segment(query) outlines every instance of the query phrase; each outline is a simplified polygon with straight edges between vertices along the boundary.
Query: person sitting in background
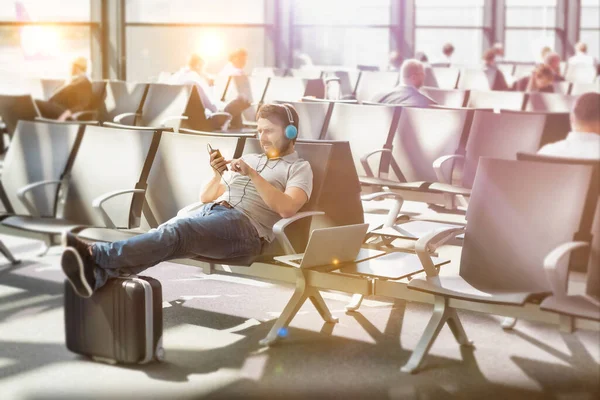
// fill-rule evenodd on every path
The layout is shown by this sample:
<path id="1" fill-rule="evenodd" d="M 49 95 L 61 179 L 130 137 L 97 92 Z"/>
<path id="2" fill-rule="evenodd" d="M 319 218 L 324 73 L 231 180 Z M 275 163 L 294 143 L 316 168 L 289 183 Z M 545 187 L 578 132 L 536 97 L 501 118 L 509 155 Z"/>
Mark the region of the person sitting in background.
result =
<path id="1" fill-rule="evenodd" d="M 452 56 L 455 50 L 454 46 L 450 43 L 445 43 L 442 48 L 442 52 L 444 56 L 442 61 L 440 62 L 447 64 L 449 67 L 452 63 Z"/>
<path id="2" fill-rule="evenodd" d="M 560 73 L 560 66 L 561 58 L 559 54 L 551 51 L 547 53 L 544 60 L 544 64 L 548 65 L 553 72 L 554 76 L 553 81 L 556 82 L 560 82 L 565 80 Z"/>
<path id="3" fill-rule="evenodd" d="M 545 63 L 547 55 L 551 53 L 552 53 L 552 49 L 548 46 L 543 46 L 540 53 L 539 63 Z"/>
<path id="4" fill-rule="evenodd" d="M 498 68 L 496 64 L 496 50 L 492 48 L 488 50 L 484 53 L 482 58 L 484 66 L 483 69 L 489 82 L 489 86 L 491 90 L 508 90 L 509 88 L 504 76 L 502 72 Z"/>
<path id="5" fill-rule="evenodd" d="M 429 67 L 429 61 L 427 56 L 424 52 L 420 51 L 419 51 L 415 53 L 415 59 L 422 63 L 424 67 Z"/>
<path id="6" fill-rule="evenodd" d="M 71 118 L 74 113 L 90 109 L 93 98 L 92 83 L 87 75 L 88 63 L 86 57 L 78 57 L 72 62 L 70 79 L 62 86 L 55 91 L 47 101 L 40 100 L 36 100 L 36 104 L 40 112 L 43 117 L 63 121 Z"/>
<path id="7" fill-rule="evenodd" d="M 401 68 L 401 83 L 392 89 L 375 95 L 372 101 L 375 102 L 389 104 L 397 104 L 405 106 L 419 107 L 424 108 L 437 104 L 434 100 L 420 92 L 419 88 L 423 86 L 425 75 L 423 63 L 415 59 L 409 59 L 404 61 Z"/>
<path id="8" fill-rule="evenodd" d="M 82 297 L 89 297 L 109 280 L 122 274 L 137 274 L 163 261 L 198 256 L 221 259 L 258 256 L 266 245 L 274 240 L 273 226 L 281 219 L 294 216 L 310 198 L 313 186 L 313 173 L 310 164 L 299 157 L 295 149 L 295 139 L 288 138 L 285 133 L 291 122 L 298 129 L 298 115 L 294 107 L 288 104 L 264 104 L 257 113 L 258 135 L 262 151 L 258 154 L 245 154 L 240 159 L 226 160 L 215 150 L 210 154 L 210 164 L 213 169 L 212 179 L 206 183 L 200 195 L 201 207 L 181 217 L 177 217 L 146 233 L 121 241 L 90 244 L 78 238 L 71 232 L 65 232 L 63 239 L 62 269 L 77 294 Z"/>
<path id="9" fill-rule="evenodd" d="M 568 64 L 571 65 L 577 65 L 577 64 L 598 66 L 598 61 L 592 56 L 587 54 L 587 45 L 582 42 L 578 42 L 575 46 L 576 54 L 568 59 Z"/>
<path id="10" fill-rule="evenodd" d="M 238 76 L 245 75 L 244 70 L 243 70 L 247 62 L 247 57 L 248 55 L 246 50 L 242 48 L 236 50 L 229 55 L 228 62 L 222 70 L 221 69 L 220 75 L 227 76 Z"/>
<path id="11" fill-rule="evenodd" d="M 571 130 L 566 138 L 560 141 L 548 144 L 542 147 L 537 154 L 569 158 L 600 160 L 600 112 L 600 93 L 589 92 L 583 94 L 578 97 L 571 111 L 570 116 Z"/>
<path id="12" fill-rule="evenodd" d="M 211 121 L 213 129 L 220 129 L 226 121 L 228 117 L 221 115 L 212 115 L 220 111 L 224 111 L 232 115 L 231 127 L 237 129 L 243 126 L 241 114 L 244 110 L 250 106 L 248 100 L 240 96 L 226 104 L 212 98 L 211 95 L 212 91 L 209 85 L 209 77 L 204 72 L 204 61 L 199 55 L 194 53 L 189 58 L 187 65 L 182 68 L 168 79 L 168 84 L 191 85 L 195 85 L 197 89 L 205 109 L 205 116 Z"/>
<path id="13" fill-rule="evenodd" d="M 505 55 L 504 46 L 502 43 L 498 42 L 494 43 L 494 44 L 491 49 L 495 54 L 495 61 L 499 61 L 503 60 Z"/>
<path id="14" fill-rule="evenodd" d="M 388 70 L 393 71 L 399 71 L 401 67 L 402 63 L 402 57 L 399 51 L 391 51 L 389 55 L 389 63 Z"/>
<path id="15" fill-rule="evenodd" d="M 514 87 L 516 91 L 533 92 L 544 92 L 553 93 L 554 89 L 553 85 L 555 77 L 553 70 L 547 64 L 540 64 L 533 69 L 531 76 L 524 77 L 516 81 Z"/>

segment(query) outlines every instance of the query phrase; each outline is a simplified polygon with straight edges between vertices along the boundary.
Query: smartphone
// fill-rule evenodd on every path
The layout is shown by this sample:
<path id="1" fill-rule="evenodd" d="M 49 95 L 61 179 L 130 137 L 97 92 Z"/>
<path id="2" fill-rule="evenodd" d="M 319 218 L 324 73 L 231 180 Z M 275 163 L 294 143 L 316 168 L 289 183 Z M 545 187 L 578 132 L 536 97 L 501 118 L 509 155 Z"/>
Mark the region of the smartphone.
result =
<path id="1" fill-rule="evenodd" d="M 211 154 L 215 152 L 217 153 L 217 158 L 222 158 L 222 154 L 220 153 L 219 149 L 213 149 L 209 143 L 207 146 L 209 154 Z M 226 172 L 227 168 L 225 165 L 222 169 L 217 171 L 221 173 Z"/>

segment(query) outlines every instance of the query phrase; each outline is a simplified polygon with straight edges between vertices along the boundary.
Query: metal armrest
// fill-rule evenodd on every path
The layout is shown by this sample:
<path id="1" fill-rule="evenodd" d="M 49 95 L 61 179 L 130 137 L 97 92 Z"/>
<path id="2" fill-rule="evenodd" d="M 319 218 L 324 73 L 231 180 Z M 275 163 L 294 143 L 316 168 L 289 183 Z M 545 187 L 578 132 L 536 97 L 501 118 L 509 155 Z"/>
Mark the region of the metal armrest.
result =
<path id="1" fill-rule="evenodd" d="M 567 296 L 568 279 L 561 283 L 558 271 L 558 265 L 561 259 L 576 249 L 588 247 L 590 243 L 578 241 L 579 242 L 569 242 L 561 244 L 548 253 L 544 259 L 544 269 L 551 288 L 554 295 L 558 297 L 563 297 Z"/>
<path id="2" fill-rule="evenodd" d="M 395 224 L 403 204 L 404 198 L 400 194 L 392 192 L 378 192 L 361 196 L 361 200 L 366 201 L 370 201 L 387 198 L 395 200 L 393 205 L 388 213 L 385 221 L 383 226 L 384 228 L 393 227 Z"/>
<path id="3" fill-rule="evenodd" d="M 112 198 L 123 194 L 132 193 L 145 193 L 145 189 L 128 189 L 124 190 L 119 190 L 107 193 L 100 196 L 94 199 L 92 203 L 92 207 L 101 215 L 105 224 L 107 228 L 115 229 L 116 227 L 111 219 L 102 206 L 104 202 Z"/>
<path id="4" fill-rule="evenodd" d="M 384 149 L 379 149 L 371 152 L 361 157 L 360 161 L 364 169 L 366 174 L 370 177 L 374 177 L 374 175 L 368 163 L 368 158 L 375 154 L 382 153 L 387 153 L 391 154 L 391 149 L 390 149 L 382 148 Z"/>
<path id="5" fill-rule="evenodd" d="M 50 185 L 59 185 L 63 182 L 59 180 L 45 180 L 43 181 L 35 182 L 18 189 L 16 194 L 18 199 L 24 206 L 30 214 L 30 215 L 35 217 L 39 217 L 39 213 L 35 207 L 26 197 L 26 193 L 38 187 Z"/>
<path id="6" fill-rule="evenodd" d="M 434 265 L 433 261 L 431 259 L 430 252 L 435 252 L 435 250 L 449 240 L 458 235 L 464 233 L 466 227 L 461 227 L 459 228 L 442 228 L 429 233 L 417 240 L 415 247 L 416 254 L 421 262 L 428 277 L 433 277 L 438 275 L 438 272 Z"/>
<path id="7" fill-rule="evenodd" d="M 166 123 L 169 121 L 178 120 L 188 120 L 188 116 L 185 116 L 182 115 L 178 116 L 169 116 L 161 120 L 159 124 L 162 127 L 166 127 Z"/>
<path id="8" fill-rule="evenodd" d="M 120 124 L 122 123 L 121 121 L 125 118 L 130 116 L 134 116 L 137 117 L 142 115 L 140 113 L 136 113 L 128 112 L 127 113 L 123 113 L 118 115 L 113 118 L 113 122 Z"/>
<path id="9" fill-rule="evenodd" d="M 197 203 L 193 203 L 183 208 L 177 212 L 177 216 L 179 217 L 184 216 L 192 211 L 193 211 L 198 208 L 205 204 L 206 203 L 200 202 L 195 202 Z"/>
<path id="10" fill-rule="evenodd" d="M 443 177 L 442 165 L 447 161 L 453 159 L 465 159 L 464 155 L 456 154 L 452 155 L 448 155 L 440 157 L 433 162 L 433 168 L 435 172 L 437 178 L 439 182 L 446 183 L 450 184 L 451 182 L 446 181 L 444 175 Z M 452 171 L 451 174 L 452 176 Z"/>
<path id="11" fill-rule="evenodd" d="M 292 254 L 296 253 L 292 245 L 284 231 L 287 226 L 298 220 L 308 217 L 316 216 L 321 215 L 325 215 L 325 213 L 321 211 L 307 211 L 303 212 L 300 212 L 293 216 L 288 218 L 284 218 L 275 223 L 273 227 L 273 231 L 277 240 L 278 240 L 283 249 L 286 254 Z"/>

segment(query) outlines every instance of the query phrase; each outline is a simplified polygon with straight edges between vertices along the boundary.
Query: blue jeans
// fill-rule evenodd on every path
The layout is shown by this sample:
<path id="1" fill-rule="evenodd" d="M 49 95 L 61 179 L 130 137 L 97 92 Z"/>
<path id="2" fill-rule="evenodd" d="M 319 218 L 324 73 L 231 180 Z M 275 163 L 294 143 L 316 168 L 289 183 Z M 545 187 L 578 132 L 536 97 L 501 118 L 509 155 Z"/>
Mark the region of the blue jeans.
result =
<path id="1" fill-rule="evenodd" d="M 192 214 L 170 221 L 149 232 L 121 241 L 109 243 L 97 243 L 92 246 L 92 254 L 97 266 L 95 273 L 96 281 L 96 289 L 104 285 L 109 278 L 124 274 L 137 274 L 144 270 L 161 262 L 173 259 L 200 256 L 217 259 L 225 259 L 246 256 L 255 256 L 261 253 L 263 241 L 249 219 L 242 212 L 209 202 Z"/>

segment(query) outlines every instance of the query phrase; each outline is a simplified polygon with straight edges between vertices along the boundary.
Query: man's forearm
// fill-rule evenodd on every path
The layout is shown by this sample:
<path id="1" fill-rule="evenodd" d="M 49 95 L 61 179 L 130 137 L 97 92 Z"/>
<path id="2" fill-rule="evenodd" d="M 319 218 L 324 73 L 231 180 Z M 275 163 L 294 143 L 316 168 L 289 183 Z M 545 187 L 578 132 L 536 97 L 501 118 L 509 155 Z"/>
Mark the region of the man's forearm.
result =
<path id="1" fill-rule="evenodd" d="M 206 203 L 214 200 L 218 198 L 222 194 L 223 190 L 221 182 L 221 176 L 214 176 L 204 187 L 200 196 L 200 202 Z"/>
<path id="2" fill-rule="evenodd" d="M 266 204 L 270 208 L 277 213 L 283 218 L 286 218 L 294 215 L 297 211 L 296 206 L 292 198 L 276 188 L 255 171 L 254 171 L 249 175 L 258 193 Z"/>

